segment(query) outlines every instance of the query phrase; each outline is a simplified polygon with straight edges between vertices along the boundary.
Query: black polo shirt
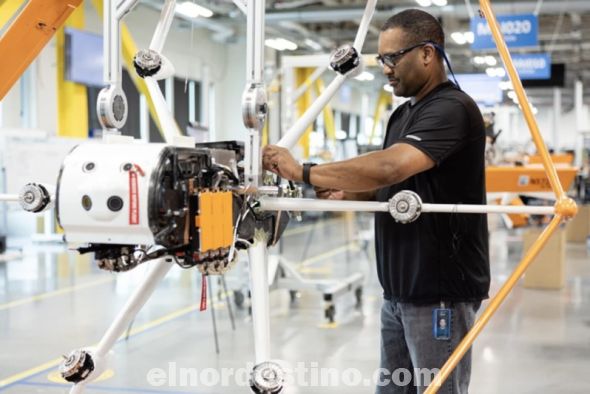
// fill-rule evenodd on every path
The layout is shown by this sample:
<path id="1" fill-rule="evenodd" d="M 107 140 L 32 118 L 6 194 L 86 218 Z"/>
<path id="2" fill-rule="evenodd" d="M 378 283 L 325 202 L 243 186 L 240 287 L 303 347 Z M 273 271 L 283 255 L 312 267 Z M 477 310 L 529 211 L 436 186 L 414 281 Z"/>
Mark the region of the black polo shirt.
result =
<path id="1" fill-rule="evenodd" d="M 378 274 L 386 299 L 402 302 L 431 303 L 442 301 L 478 301 L 488 297 L 490 281 L 487 216 L 483 214 L 453 214 L 423 213 L 415 222 L 407 224 L 397 224 L 389 213 L 376 213 L 375 220 L 376 248 Z M 383 149 L 397 143 L 404 143 L 412 145 L 433 159 L 436 164 L 432 169 L 418 174 L 402 182 L 377 191 L 377 201 L 388 201 L 397 191 L 408 190 L 416 192 L 424 203 L 439 203 L 486 204 L 484 162 L 485 130 L 482 116 L 475 102 L 465 93 L 448 81 L 437 87 L 421 100 L 413 105 L 408 101 L 396 109 L 389 120 Z"/>

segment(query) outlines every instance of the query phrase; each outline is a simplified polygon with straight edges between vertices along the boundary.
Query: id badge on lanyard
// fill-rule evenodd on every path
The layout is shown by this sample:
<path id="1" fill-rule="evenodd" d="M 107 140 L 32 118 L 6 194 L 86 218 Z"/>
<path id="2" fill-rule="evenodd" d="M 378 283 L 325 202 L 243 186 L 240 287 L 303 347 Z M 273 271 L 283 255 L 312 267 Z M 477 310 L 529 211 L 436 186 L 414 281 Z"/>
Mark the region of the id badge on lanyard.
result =
<path id="1" fill-rule="evenodd" d="M 433 323 L 433 333 L 434 339 L 439 340 L 451 340 L 451 325 L 452 311 L 450 308 L 446 308 L 444 303 L 441 302 L 440 307 L 433 310 L 433 315 L 432 319 Z"/>

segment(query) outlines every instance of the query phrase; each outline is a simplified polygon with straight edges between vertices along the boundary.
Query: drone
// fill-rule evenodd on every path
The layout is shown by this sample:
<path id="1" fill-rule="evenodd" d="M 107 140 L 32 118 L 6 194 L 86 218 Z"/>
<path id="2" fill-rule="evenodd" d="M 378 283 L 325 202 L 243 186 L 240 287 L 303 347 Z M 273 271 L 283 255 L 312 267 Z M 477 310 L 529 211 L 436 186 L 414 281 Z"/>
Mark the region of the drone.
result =
<path id="1" fill-rule="evenodd" d="M 399 223 L 409 223 L 430 212 L 442 212 L 468 214 L 519 213 L 554 215 L 553 219 L 443 367 L 426 393 L 435 393 L 452 371 L 562 220 L 574 217 L 577 209 L 575 203 L 565 196 L 529 105 L 521 106 L 556 196 L 554 207 L 444 204 L 425 203 L 413 191 L 401 191 L 386 202 L 316 200 L 301 198 L 301 190 L 291 185 L 282 186 L 265 180 L 261 166 L 261 134 L 269 111 L 263 76 L 263 57 L 265 26 L 265 0 L 236 2 L 247 15 L 247 35 L 246 84 L 242 97 L 242 116 L 246 132 L 245 142 L 235 141 L 197 143 L 190 137 L 182 136 L 166 104 L 157 81 L 174 74 L 174 66 L 161 53 L 174 16 L 175 0 L 166 0 L 149 47 L 138 52 L 134 59 L 135 70 L 146 82 L 162 128 L 165 143 L 144 143 L 117 133 L 127 119 L 127 100 L 121 85 L 120 23 L 139 0 L 104 0 L 105 87 L 99 94 L 96 110 L 105 134 L 101 142 L 85 142 L 74 148 L 63 161 L 55 188 L 36 183 L 26 184 L 16 198 L 24 210 L 36 213 L 54 206 L 67 242 L 80 244 L 78 253 L 93 253 L 98 267 L 109 272 L 124 272 L 149 263 L 152 268 L 114 320 L 96 347 L 72 350 L 59 367 L 62 377 L 72 384 L 71 394 L 80 393 L 105 370 L 110 350 L 174 264 L 186 269 L 196 268 L 204 275 L 222 275 L 234 267 L 238 250 L 248 251 L 256 365 L 251 372 L 250 387 L 255 394 L 277 394 L 283 390 L 285 374 L 281 366 L 271 358 L 270 338 L 269 291 L 267 249 L 278 242 L 289 222 L 289 211 L 340 211 L 389 212 Z M 364 70 L 362 49 L 378 0 L 368 0 L 355 40 L 334 50 L 330 58 L 330 67 L 336 75 L 330 84 L 278 142 L 279 146 L 291 148 L 343 84 Z M 488 0 L 479 1 L 521 104 L 528 101 Z"/>

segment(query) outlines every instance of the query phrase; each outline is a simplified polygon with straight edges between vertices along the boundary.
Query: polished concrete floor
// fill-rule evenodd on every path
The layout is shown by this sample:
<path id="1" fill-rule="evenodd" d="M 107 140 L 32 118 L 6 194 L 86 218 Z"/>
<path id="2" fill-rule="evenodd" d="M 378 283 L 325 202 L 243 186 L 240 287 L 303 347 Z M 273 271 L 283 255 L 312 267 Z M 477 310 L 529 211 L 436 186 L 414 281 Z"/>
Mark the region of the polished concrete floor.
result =
<path id="1" fill-rule="evenodd" d="M 322 220 L 315 224 L 290 225 L 281 247 L 283 256 L 296 264 L 306 278 L 335 278 L 361 272 L 365 277 L 361 309 L 356 308 L 354 293 L 345 294 L 336 301 L 336 322 L 330 325 L 324 317 L 324 303 L 319 292 L 302 290 L 293 301 L 288 291 L 279 289 L 271 293 L 272 356 L 285 362 L 298 373 L 297 384 L 288 385 L 287 393 L 372 393 L 370 379 L 378 364 L 380 290 L 374 269 L 370 217 L 360 216 L 352 222 L 341 219 Z M 60 380 L 57 369 L 61 356 L 73 349 L 96 344 L 119 309 L 147 272 L 148 264 L 127 273 L 115 275 L 98 270 L 87 257 L 78 255 L 61 245 L 44 245 L 10 240 L 10 246 L 22 246 L 22 253 L 11 248 L 12 259 L 0 262 L 0 392 L 15 394 L 40 393 L 67 393 L 68 387 Z M 210 282 L 219 341 L 219 354 L 216 353 L 211 309 L 199 312 L 201 280 L 196 271 L 174 267 L 136 318 L 127 339 L 121 339 L 114 347 L 109 368 L 86 392 L 93 393 L 247 393 L 245 372 L 254 358 L 252 325 L 247 300 L 238 308 L 234 299 L 236 291 L 246 294 L 248 276 L 245 257 L 227 277 L 227 293 L 216 278 Z M 588 393 L 590 385 L 590 258 L 584 244 L 567 244 L 567 283 L 563 290 L 530 290 L 518 285 L 475 343 L 471 393 Z M 522 252 L 520 232 L 503 230 L 499 227 L 492 234 L 493 295 L 518 262 Z M 333 368 L 340 372 L 340 384 L 331 386 L 314 375 L 320 368 Z M 232 307 L 235 325 L 233 330 L 227 300 Z"/>

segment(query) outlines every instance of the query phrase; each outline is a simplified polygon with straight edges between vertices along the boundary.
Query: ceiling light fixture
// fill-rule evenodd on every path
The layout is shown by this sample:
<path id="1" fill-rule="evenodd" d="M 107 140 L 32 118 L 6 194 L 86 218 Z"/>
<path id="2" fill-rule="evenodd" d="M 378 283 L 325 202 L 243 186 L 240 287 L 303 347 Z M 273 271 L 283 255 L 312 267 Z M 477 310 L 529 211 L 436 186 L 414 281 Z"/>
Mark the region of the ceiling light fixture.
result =
<path id="1" fill-rule="evenodd" d="M 213 12 L 209 9 L 202 6 L 196 4 L 190 1 L 186 1 L 176 5 L 175 11 L 180 14 L 184 16 L 189 18 L 193 18 L 202 17 L 209 18 L 213 16 Z"/>
<path id="2" fill-rule="evenodd" d="M 467 43 L 466 37 L 465 37 L 464 33 L 460 32 L 455 32 L 451 33 L 451 38 L 459 45 L 463 45 Z"/>
<path id="3" fill-rule="evenodd" d="M 495 57 L 494 56 L 488 55 L 489 56 L 485 56 L 485 63 L 489 66 L 495 66 L 497 65 L 497 61 Z"/>
<path id="4" fill-rule="evenodd" d="M 423 7 L 428 7 L 432 5 L 432 1 L 430 0 L 416 0 L 417 4 Z"/>
<path id="5" fill-rule="evenodd" d="M 299 47 L 295 43 L 286 39 L 282 38 L 271 38 L 265 40 L 265 45 L 276 50 L 281 51 L 288 50 L 292 51 L 297 49 Z"/>
<path id="6" fill-rule="evenodd" d="M 440 7 L 445 6 L 448 4 L 447 0 L 432 0 L 432 3 L 435 5 Z"/>
<path id="7" fill-rule="evenodd" d="M 485 64 L 485 58 L 482 56 L 475 56 L 473 59 L 473 63 L 477 65 L 481 65 Z"/>
<path id="8" fill-rule="evenodd" d="M 487 68 L 486 69 L 486 74 L 490 77 L 498 77 L 502 78 L 506 76 L 506 71 L 501 67 L 489 67 Z"/>
<path id="9" fill-rule="evenodd" d="M 367 71 L 363 71 L 362 73 L 355 77 L 356 80 L 363 81 L 371 81 L 375 78 L 373 74 Z"/>

